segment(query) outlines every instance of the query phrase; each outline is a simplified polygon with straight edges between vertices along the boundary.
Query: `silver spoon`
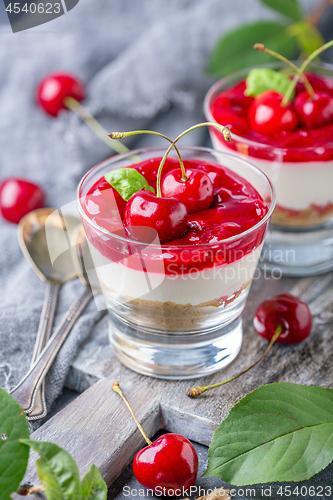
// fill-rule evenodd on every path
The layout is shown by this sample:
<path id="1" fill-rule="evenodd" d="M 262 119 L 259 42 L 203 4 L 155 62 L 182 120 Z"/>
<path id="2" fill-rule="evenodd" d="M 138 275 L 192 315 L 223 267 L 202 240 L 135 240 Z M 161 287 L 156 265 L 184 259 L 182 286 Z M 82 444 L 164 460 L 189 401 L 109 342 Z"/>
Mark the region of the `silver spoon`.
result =
<path id="1" fill-rule="evenodd" d="M 29 420 L 36 420 L 43 417 L 40 415 L 31 416 L 31 413 L 34 408 L 35 399 L 38 392 L 52 363 L 76 320 L 80 315 L 93 297 L 93 293 L 89 285 L 87 276 L 84 269 L 82 273 L 78 263 L 76 264 L 82 282 L 85 284 L 85 291 L 71 306 L 43 350 L 39 355 L 33 365 L 25 376 L 15 388 L 10 392 L 19 403 L 27 414 Z M 77 248 L 85 247 L 87 252 L 87 247 L 82 242 L 82 246 L 76 245 Z"/>
<path id="2" fill-rule="evenodd" d="M 41 281 L 46 283 L 45 296 L 38 330 L 31 362 L 31 366 L 33 366 L 38 356 L 44 347 L 51 335 L 59 289 L 62 284 L 76 277 L 76 271 L 73 265 L 70 251 L 61 252 L 58 260 L 57 265 L 52 265 L 49 252 L 49 246 L 53 245 L 56 252 L 58 244 L 63 240 L 64 232 L 69 225 L 74 227 L 79 223 L 77 218 L 66 218 L 67 225 L 64 224 L 64 220 L 55 208 L 42 208 L 31 212 L 24 217 L 20 222 L 18 226 L 18 240 L 23 254 Z M 46 407 L 44 387 L 44 382 L 40 389 L 36 394 L 34 408 L 30 415 L 40 418 L 46 415 L 47 410 Z M 45 228 L 46 220 L 47 222 L 47 236 Z"/>

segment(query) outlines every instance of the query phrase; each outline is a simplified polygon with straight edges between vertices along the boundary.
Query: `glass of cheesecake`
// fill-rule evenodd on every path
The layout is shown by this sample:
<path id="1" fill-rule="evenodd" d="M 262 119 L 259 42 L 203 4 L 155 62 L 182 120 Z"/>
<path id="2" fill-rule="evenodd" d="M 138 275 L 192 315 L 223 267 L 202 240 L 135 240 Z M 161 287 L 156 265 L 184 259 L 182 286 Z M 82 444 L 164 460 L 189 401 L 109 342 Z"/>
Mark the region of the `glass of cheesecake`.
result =
<path id="1" fill-rule="evenodd" d="M 223 78 L 212 86 L 205 98 L 204 111 L 207 120 L 230 126 L 232 137 L 230 144 L 222 140 L 219 130 L 211 128 L 210 133 L 213 146 L 216 150 L 233 153 L 242 159 L 250 161 L 265 173 L 273 184 L 276 191 L 277 201 L 263 252 L 263 262 L 271 270 L 280 270 L 284 275 L 301 276 L 325 272 L 333 268 L 333 121 L 322 126 L 311 128 L 299 124 L 295 130 L 270 134 L 260 133 L 252 129 L 249 122 L 249 109 L 254 98 L 246 94 L 246 77 L 253 68 L 247 68 Z M 305 72 L 314 90 L 323 91 L 333 96 L 333 66 L 313 61 Z M 279 71 L 285 67 L 280 61 L 257 67 L 270 68 Z M 300 79 L 295 90 L 296 96 L 304 90 L 304 84 Z"/>
<path id="2" fill-rule="evenodd" d="M 265 174 L 242 158 L 205 148 L 193 147 L 179 148 L 186 168 L 206 173 L 213 186 L 213 195 L 209 208 L 189 212 L 183 234 L 162 244 L 152 221 L 150 238 L 143 241 L 133 236 L 126 224 L 126 208 L 131 198 L 126 202 L 106 179 L 108 173 L 121 168 L 134 168 L 145 178 L 151 189 L 156 190 L 157 172 L 166 147 L 140 149 L 113 157 L 96 166 L 85 175 L 78 187 L 78 207 L 95 267 L 109 313 L 109 327 L 110 341 L 119 359 L 128 367 L 138 372 L 160 378 L 179 379 L 192 378 L 217 371 L 232 361 L 239 352 L 242 342 L 242 312 L 256 268 L 275 203 L 275 195 L 271 184 Z M 179 159 L 173 150 L 163 166 L 161 179 L 170 172 L 179 168 Z"/>

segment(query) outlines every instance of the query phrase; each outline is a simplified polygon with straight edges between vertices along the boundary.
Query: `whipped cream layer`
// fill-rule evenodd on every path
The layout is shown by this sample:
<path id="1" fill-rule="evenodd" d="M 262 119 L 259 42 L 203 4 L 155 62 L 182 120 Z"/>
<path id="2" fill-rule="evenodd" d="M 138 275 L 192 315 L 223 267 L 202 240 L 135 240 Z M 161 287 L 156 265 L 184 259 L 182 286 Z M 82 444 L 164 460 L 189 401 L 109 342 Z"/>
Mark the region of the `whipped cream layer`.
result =
<path id="1" fill-rule="evenodd" d="M 236 155 L 245 160 L 250 162 L 264 172 L 271 181 L 276 191 L 277 202 L 277 206 L 286 209 L 300 211 L 307 209 L 313 205 L 320 207 L 325 207 L 333 202 L 333 161 L 285 162 L 277 160 L 275 161 L 270 161 L 242 154 L 227 147 L 213 134 L 210 134 L 214 149 Z"/>
<path id="2" fill-rule="evenodd" d="M 109 291 L 116 294 L 122 303 L 138 299 L 163 303 L 167 302 L 182 305 L 190 304 L 194 306 L 216 301 L 222 304 L 235 298 L 240 291 L 247 286 L 253 277 L 261 251 L 262 244 L 250 253 L 231 263 L 207 268 L 200 271 L 193 270 L 193 272 L 181 274 L 172 273 L 172 266 L 169 270 L 172 274 L 165 274 L 161 272 L 148 272 L 142 268 L 142 271 L 134 269 L 119 262 L 113 262 L 101 254 L 90 242 L 89 246 L 99 280 L 105 292 Z M 149 269 L 149 262 L 142 265 Z"/>

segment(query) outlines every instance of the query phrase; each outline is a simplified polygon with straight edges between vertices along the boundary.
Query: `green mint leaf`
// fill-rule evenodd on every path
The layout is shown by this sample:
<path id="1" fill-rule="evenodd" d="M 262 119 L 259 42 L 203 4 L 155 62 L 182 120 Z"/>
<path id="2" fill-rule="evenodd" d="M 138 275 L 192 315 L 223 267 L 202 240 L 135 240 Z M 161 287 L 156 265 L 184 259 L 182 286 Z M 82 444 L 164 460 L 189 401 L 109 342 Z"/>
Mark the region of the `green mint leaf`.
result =
<path id="1" fill-rule="evenodd" d="M 20 442 L 20 438 L 29 438 L 29 426 L 25 415 L 22 409 L 15 399 L 7 393 L 4 389 L 0 388 L 0 500 L 10 500 L 10 494 L 17 490 L 24 475 L 28 461 L 29 449 Z"/>
<path id="2" fill-rule="evenodd" d="M 33 448 L 41 457 L 37 462 L 37 471 L 40 478 L 45 489 L 45 494 L 48 500 L 81 500 L 81 486 L 78 468 L 74 460 L 69 453 L 55 444 L 47 442 L 35 441 L 28 439 L 22 439 L 22 443 Z"/>
<path id="3" fill-rule="evenodd" d="M 267 68 L 255 68 L 250 71 L 246 79 L 246 90 L 244 93 L 245 95 L 252 96 L 256 97 L 262 93 L 268 90 L 274 90 L 283 94 L 285 94 L 290 85 L 291 81 L 286 75 L 280 72 Z"/>
<path id="4" fill-rule="evenodd" d="M 310 478 L 328 465 L 333 459 L 333 390 L 319 387 L 312 387 L 283 382 L 262 386 L 239 401 L 231 410 L 228 416 L 215 431 L 212 443 L 209 448 L 209 461 L 205 476 L 214 476 L 234 485 L 240 486 L 258 483 L 292 481 L 298 482 Z"/>
<path id="5" fill-rule="evenodd" d="M 296 45 L 293 37 L 286 35 L 286 26 L 282 24 L 274 22 L 258 22 L 245 25 L 227 34 L 219 40 L 210 57 L 208 68 L 208 72 L 220 77 L 225 76 L 235 71 L 252 66 L 255 66 L 277 60 L 270 55 L 257 51 L 252 47 L 256 43 L 263 43 L 269 48 L 283 55 L 289 59 L 294 58 Z"/>
<path id="6" fill-rule="evenodd" d="M 145 188 L 150 191 L 154 192 L 153 188 L 149 186 L 147 181 L 136 169 L 132 168 L 120 168 L 112 171 L 104 175 L 106 181 L 116 190 L 125 201 L 128 201 L 131 196 L 138 191 Z"/>
<path id="7" fill-rule="evenodd" d="M 300 50 L 307 56 L 311 54 L 325 43 L 324 38 L 316 27 L 304 20 L 292 24 L 287 28 L 287 32 L 290 36 L 295 37 L 296 42 Z"/>
<path id="8" fill-rule="evenodd" d="M 297 21 L 303 18 L 303 14 L 301 8 L 297 0 L 262 0 L 260 1 L 270 8 L 282 14 L 287 17 Z"/>
<path id="9" fill-rule="evenodd" d="M 82 500 L 107 500 L 107 488 L 106 484 L 103 479 L 96 466 L 93 464 L 88 471 L 84 477 L 81 484 L 82 486 Z"/>

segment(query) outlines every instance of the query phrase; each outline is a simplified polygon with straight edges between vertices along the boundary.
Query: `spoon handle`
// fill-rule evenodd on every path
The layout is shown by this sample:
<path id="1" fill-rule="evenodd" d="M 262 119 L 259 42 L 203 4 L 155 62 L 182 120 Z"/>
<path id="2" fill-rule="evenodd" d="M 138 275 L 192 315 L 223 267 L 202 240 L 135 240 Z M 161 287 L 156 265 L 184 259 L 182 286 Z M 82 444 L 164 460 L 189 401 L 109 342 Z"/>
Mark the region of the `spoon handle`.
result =
<path id="1" fill-rule="evenodd" d="M 60 285 L 55 283 L 50 282 L 46 282 L 46 288 L 43 306 L 34 348 L 34 351 L 32 357 L 31 366 L 34 364 L 41 351 L 42 351 L 51 335 L 52 328 L 59 289 L 60 289 Z"/>
<path id="2" fill-rule="evenodd" d="M 74 301 L 66 314 L 41 353 L 38 357 L 35 363 L 30 369 L 25 376 L 19 383 L 10 393 L 18 402 L 26 413 L 28 414 L 32 411 L 36 394 L 44 379 L 52 363 L 75 322 L 93 297 L 92 291 L 87 289 L 79 298 Z"/>
<path id="3" fill-rule="evenodd" d="M 55 283 L 48 281 L 46 284 L 46 288 L 44 301 L 39 325 L 30 367 L 32 367 L 48 341 L 51 335 L 58 295 L 60 284 Z M 37 392 L 36 392 L 33 409 L 29 415 L 28 420 L 36 420 L 42 418 L 47 414 L 47 410 L 45 398 L 45 393 L 44 380 Z"/>

